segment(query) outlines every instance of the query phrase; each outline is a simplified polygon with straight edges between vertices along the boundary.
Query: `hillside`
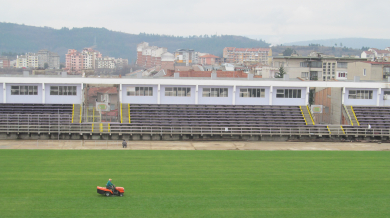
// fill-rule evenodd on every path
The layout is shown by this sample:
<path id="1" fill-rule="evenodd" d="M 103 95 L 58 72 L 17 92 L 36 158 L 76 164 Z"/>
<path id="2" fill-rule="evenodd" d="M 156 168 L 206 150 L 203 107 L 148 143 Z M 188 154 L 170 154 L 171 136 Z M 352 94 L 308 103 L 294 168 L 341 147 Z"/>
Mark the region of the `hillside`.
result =
<path id="1" fill-rule="evenodd" d="M 332 47 L 324 46 L 313 45 L 309 46 L 286 46 L 282 45 L 284 46 L 272 46 L 273 56 L 277 56 L 288 48 L 292 49 L 293 50 L 298 54 L 301 56 L 307 56 L 312 52 L 318 52 L 322 53 L 326 55 L 335 55 L 336 57 L 340 57 L 344 55 L 355 56 L 360 56 L 362 52 L 362 50 L 358 49 L 347 48 L 343 48 L 331 46 Z"/>
<path id="2" fill-rule="evenodd" d="M 339 38 L 337 39 L 333 39 L 315 40 L 303 41 L 287 43 L 283 43 L 283 45 L 288 45 L 307 46 L 310 44 L 318 44 L 331 47 L 333 46 L 338 47 L 344 47 L 344 46 L 349 48 L 360 49 L 363 47 L 367 47 L 374 48 L 383 49 L 387 47 L 390 47 L 390 39 L 381 39 L 359 38 Z"/>
<path id="3" fill-rule="evenodd" d="M 173 52 L 177 49 L 182 48 L 189 48 L 201 52 L 211 53 L 218 56 L 222 56 L 223 47 L 269 47 L 269 44 L 261 40 L 255 40 L 240 36 L 225 35 L 221 36 L 202 36 L 180 37 L 161 35 L 146 34 L 140 33 L 138 35 L 112 31 L 104 28 L 93 28 L 89 27 L 68 29 L 69 28 L 56 29 L 48 27 L 38 27 L 7 23 L 0 23 L 0 52 L 14 52 L 18 53 L 31 52 L 36 52 L 41 49 L 46 49 L 58 53 L 63 62 L 68 49 L 75 49 L 80 50 L 86 47 L 93 46 L 96 37 L 96 50 L 100 51 L 104 56 L 128 58 L 130 63 L 136 62 L 136 45 L 144 41 L 148 42 L 152 45 L 163 47 L 167 47 L 169 52 Z"/>

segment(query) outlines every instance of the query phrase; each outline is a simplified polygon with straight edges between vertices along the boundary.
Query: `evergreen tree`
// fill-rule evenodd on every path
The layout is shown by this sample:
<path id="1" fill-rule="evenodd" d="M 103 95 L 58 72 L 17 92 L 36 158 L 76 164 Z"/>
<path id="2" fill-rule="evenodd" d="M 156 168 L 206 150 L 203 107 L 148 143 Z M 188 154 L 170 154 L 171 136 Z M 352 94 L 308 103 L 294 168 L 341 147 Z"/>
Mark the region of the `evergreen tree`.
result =
<path id="1" fill-rule="evenodd" d="M 282 65 L 279 69 L 279 71 L 275 76 L 275 78 L 283 78 L 286 73 Z"/>

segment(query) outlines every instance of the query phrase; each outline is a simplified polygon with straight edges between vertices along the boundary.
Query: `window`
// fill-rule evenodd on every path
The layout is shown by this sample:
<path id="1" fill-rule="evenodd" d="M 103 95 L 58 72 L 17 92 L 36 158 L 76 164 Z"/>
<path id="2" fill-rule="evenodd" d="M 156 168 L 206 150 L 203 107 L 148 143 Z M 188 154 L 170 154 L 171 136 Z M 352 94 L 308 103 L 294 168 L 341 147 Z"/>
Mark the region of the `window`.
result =
<path id="1" fill-rule="evenodd" d="M 50 95 L 77 95 L 77 87 L 75 86 L 50 86 Z"/>
<path id="2" fill-rule="evenodd" d="M 301 90 L 299 89 L 277 89 L 276 99 L 277 98 L 301 98 Z"/>
<path id="3" fill-rule="evenodd" d="M 186 97 L 190 97 L 191 95 L 191 88 L 187 87 L 166 87 L 165 90 L 165 96 L 169 96 Z"/>
<path id="4" fill-rule="evenodd" d="M 344 72 L 338 72 L 338 77 L 341 78 L 346 78 L 346 73 Z"/>
<path id="5" fill-rule="evenodd" d="M 310 67 L 315 68 L 321 68 L 322 66 L 322 62 L 318 61 L 315 61 L 310 63 Z"/>
<path id="6" fill-rule="evenodd" d="M 363 69 L 363 76 L 366 76 L 366 69 Z"/>
<path id="7" fill-rule="evenodd" d="M 127 90 L 127 96 L 153 96 L 153 87 L 128 87 Z"/>
<path id="8" fill-rule="evenodd" d="M 373 91 L 369 90 L 349 90 L 349 93 L 348 98 L 351 99 L 373 99 Z"/>
<path id="9" fill-rule="evenodd" d="M 228 88 L 203 88 L 202 97 L 228 97 Z"/>
<path id="10" fill-rule="evenodd" d="M 338 62 L 337 64 L 337 68 L 347 68 L 347 62 Z"/>
<path id="11" fill-rule="evenodd" d="M 249 88 L 241 88 L 240 91 L 240 97 L 244 97 L 259 98 L 265 98 L 265 89 Z"/>
<path id="12" fill-rule="evenodd" d="M 11 86 L 11 95 L 38 95 L 38 86 Z"/>
<path id="13" fill-rule="evenodd" d="M 301 78 L 308 78 L 309 77 L 309 73 L 307 72 L 301 72 Z"/>
<path id="14" fill-rule="evenodd" d="M 300 67 L 308 67 L 309 63 L 308 65 L 308 62 L 300 62 Z"/>

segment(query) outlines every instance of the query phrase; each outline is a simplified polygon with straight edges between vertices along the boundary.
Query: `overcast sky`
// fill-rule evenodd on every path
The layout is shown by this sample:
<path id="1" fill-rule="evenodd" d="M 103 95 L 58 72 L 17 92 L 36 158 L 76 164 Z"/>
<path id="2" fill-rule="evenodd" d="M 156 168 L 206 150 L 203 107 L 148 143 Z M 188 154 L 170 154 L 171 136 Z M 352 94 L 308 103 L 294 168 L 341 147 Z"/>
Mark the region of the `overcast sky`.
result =
<path id="1" fill-rule="evenodd" d="M 0 0 L 0 22 L 8 22 L 36 26 L 47 26 L 55 28 L 68 27 L 104 27 L 111 30 L 137 34 L 141 32 L 186 36 L 190 35 L 219 34 L 240 35 L 263 39 L 274 44 L 315 39 L 321 39 L 351 37 L 380 38 L 390 38 L 389 17 L 390 0 L 384 0 L 298 0 L 294 1 L 290 0 L 234 0 L 217 1 L 211 0 L 183 1 L 163 0 L 96 0 L 92 1 L 74 0 L 61 1 L 55 0 Z"/>

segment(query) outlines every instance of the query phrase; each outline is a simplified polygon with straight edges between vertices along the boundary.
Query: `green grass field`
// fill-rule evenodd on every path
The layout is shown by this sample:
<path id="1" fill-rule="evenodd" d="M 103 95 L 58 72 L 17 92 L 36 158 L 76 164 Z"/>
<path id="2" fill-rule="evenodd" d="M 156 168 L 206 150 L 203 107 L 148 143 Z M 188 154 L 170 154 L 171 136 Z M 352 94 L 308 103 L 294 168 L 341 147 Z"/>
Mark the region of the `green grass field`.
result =
<path id="1" fill-rule="evenodd" d="M 69 150 L 0 150 L 0 217 L 355 217 L 390 217 L 390 152 L 346 152 L 324 151 L 143 151 Z M 96 193 L 96 186 L 104 186 L 108 178 L 112 178 L 115 185 L 125 187 L 125 197 L 105 197 Z"/>

